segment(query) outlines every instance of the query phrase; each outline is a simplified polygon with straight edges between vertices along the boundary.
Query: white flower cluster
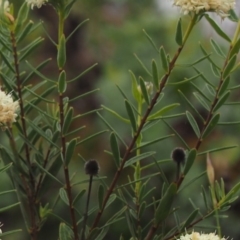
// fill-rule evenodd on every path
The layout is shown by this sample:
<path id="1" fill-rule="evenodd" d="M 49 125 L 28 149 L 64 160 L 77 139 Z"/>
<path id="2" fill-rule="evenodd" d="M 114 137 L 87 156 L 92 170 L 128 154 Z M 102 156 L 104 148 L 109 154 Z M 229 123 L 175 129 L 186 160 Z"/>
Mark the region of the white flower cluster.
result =
<path id="1" fill-rule="evenodd" d="M 15 123 L 17 115 L 16 112 L 19 108 L 19 104 L 18 101 L 13 101 L 11 94 L 6 94 L 4 91 L 0 90 L 0 125 L 4 127 L 6 125 L 11 125 L 14 121 Z"/>
<path id="2" fill-rule="evenodd" d="M 37 8 L 41 8 L 43 4 L 44 5 L 47 1 L 48 3 L 48 0 L 26 0 L 27 4 L 32 7 L 30 8 L 33 9 L 36 5 Z"/>
<path id="3" fill-rule="evenodd" d="M 9 11 L 9 1 L 7 0 L 0 0 L 0 9 L 4 8 L 2 9 L 5 11 Z"/>
<path id="4" fill-rule="evenodd" d="M 200 12 L 198 11 L 213 11 L 220 15 L 221 17 L 225 17 L 228 16 L 228 12 L 235 7 L 235 0 L 174 0 L 174 5 L 181 7 L 181 11 L 185 14 L 187 14 L 191 12 L 198 13 Z"/>
<path id="5" fill-rule="evenodd" d="M 191 234 L 187 234 L 180 236 L 181 237 L 176 240 L 228 240 L 224 238 L 221 238 L 217 235 L 214 233 L 205 234 L 201 234 L 197 232 L 192 232 Z"/>

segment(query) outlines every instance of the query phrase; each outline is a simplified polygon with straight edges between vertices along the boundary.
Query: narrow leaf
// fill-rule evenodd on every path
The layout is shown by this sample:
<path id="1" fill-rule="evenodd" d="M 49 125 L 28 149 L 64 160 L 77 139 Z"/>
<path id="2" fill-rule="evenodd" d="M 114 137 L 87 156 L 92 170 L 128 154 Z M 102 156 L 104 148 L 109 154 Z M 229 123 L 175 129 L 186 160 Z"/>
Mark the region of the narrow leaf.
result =
<path id="1" fill-rule="evenodd" d="M 228 77 L 232 69 L 233 69 L 237 59 L 237 55 L 235 54 L 229 61 L 227 65 L 224 70 L 223 75 L 223 79 L 227 79 L 225 78 Z"/>
<path id="2" fill-rule="evenodd" d="M 220 118 L 220 114 L 215 114 L 217 115 L 214 115 L 208 124 L 203 133 L 202 137 L 203 139 L 206 138 L 215 127 L 217 124 Z"/>
<path id="3" fill-rule="evenodd" d="M 222 84 L 219 90 L 218 95 L 220 96 L 225 93 L 225 92 L 227 89 L 230 82 L 230 77 L 229 77 L 225 79 Z"/>
<path id="4" fill-rule="evenodd" d="M 198 125 L 196 121 L 190 112 L 186 111 L 186 115 L 190 124 L 193 129 L 195 133 L 198 138 L 200 137 L 200 131 Z"/>
<path id="5" fill-rule="evenodd" d="M 125 105 L 130 121 L 132 126 L 133 132 L 136 132 L 137 130 L 137 125 L 134 113 L 132 108 L 130 104 L 126 99 L 125 101 Z"/>
<path id="6" fill-rule="evenodd" d="M 154 113 L 148 117 L 148 120 L 152 120 L 157 119 L 162 117 L 162 115 L 171 110 L 181 105 L 178 103 L 173 103 L 175 104 L 171 104 L 162 108 L 155 113 Z"/>
<path id="7" fill-rule="evenodd" d="M 231 42 L 231 40 L 227 35 L 226 33 L 222 31 L 222 30 L 212 18 L 210 18 L 208 14 L 206 14 L 204 15 L 206 19 L 216 32 L 219 36 L 226 40 L 226 41 Z"/>
<path id="8" fill-rule="evenodd" d="M 133 72 L 131 71 L 129 71 L 131 75 L 132 83 L 132 94 L 136 101 L 139 102 L 140 102 L 141 97 L 141 93 L 140 93 L 137 80 Z"/>
<path id="9" fill-rule="evenodd" d="M 73 239 L 74 235 L 72 230 L 69 226 L 64 223 L 60 223 L 59 230 L 59 240 L 66 240 Z"/>
<path id="10" fill-rule="evenodd" d="M 117 168 L 120 164 L 120 154 L 118 144 L 117 139 L 114 133 L 111 133 L 110 138 L 110 144 L 114 159 L 117 166 Z"/>
<path id="11" fill-rule="evenodd" d="M 66 134 L 72 122 L 73 114 L 73 107 L 70 107 L 67 112 L 64 119 L 63 129 L 62 130 L 63 134 Z"/>
<path id="12" fill-rule="evenodd" d="M 68 205 L 69 205 L 69 201 L 68 196 L 65 189 L 64 188 L 60 188 L 59 193 L 59 195 L 63 202 L 67 204 Z"/>
<path id="13" fill-rule="evenodd" d="M 103 201 L 104 197 L 104 189 L 103 185 L 100 184 L 98 190 L 98 198 L 99 210 L 103 209 L 102 208 Z"/>
<path id="14" fill-rule="evenodd" d="M 66 144 L 66 149 L 65 162 L 65 166 L 68 166 L 71 160 L 74 153 L 75 148 L 77 143 L 77 139 L 76 138 L 72 139 L 69 143 Z"/>
<path id="15" fill-rule="evenodd" d="M 218 110 L 226 101 L 228 98 L 230 94 L 230 91 L 227 91 L 226 93 L 222 95 L 215 106 L 213 110 L 214 112 Z"/>
<path id="16" fill-rule="evenodd" d="M 225 55 L 218 44 L 217 43 L 217 42 L 212 39 L 210 40 L 212 45 L 212 46 L 217 54 L 221 57 L 225 58 L 226 56 Z"/>
<path id="17" fill-rule="evenodd" d="M 149 99 L 148 92 L 146 87 L 146 83 L 144 81 L 142 77 L 139 77 L 139 81 L 141 90 L 141 93 L 144 99 L 148 106 L 150 104 Z"/>
<path id="18" fill-rule="evenodd" d="M 170 185 L 161 199 L 155 212 L 154 220 L 156 225 L 160 225 L 158 224 L 162 222 L 162 221 L 166 219 L 169 214 L 170 213 L 172 204 L 177 191 L 177 187 L 176 183 L 171 183 L 171 185 Z"/>
<path id="19" fill-rule="evenodd" d="M 58 91 L 59 93 L 63 93 L 65 92 L 67 88 L 66 77 L 66 73 L 63 69 L 59 75 L 58 82 Z"/>
<path id="20" fill-rule="evenodd" d="M 164 72 L 168 72 L 169 70 L 169 65 L 168 61 L 167 56 L 163 47 L 163 45 L 160 49 L 160 55 L 162 64 L 162 68 L 166 71 Z"/>
<path id="21" fill-rule="evenodd" d="M 187 157 L 186 163 L 184 167 L 183 174 L 186 175 L 188 173 L 192 166 L 194 162 L 197 155 L 197 153 L 196 148 L 195 150 L 194 148 L 190 150 Z"/>
<path id="22" fill-rule="evenodd" d="M 157 65 L 155 61 L 156 60 L 152 60 L 152 70 L 153 82 L 157 90 L 158 88 L 159 90 L 159 79 Z"/>
<path id="23" fill-rule="evenodd" d="M 182 30 L 181 17 L 178 22 L 176 32 L 175 39 L 178 45 L 181 46 L 182 46 L 183 40 L 182 34 Z"/>

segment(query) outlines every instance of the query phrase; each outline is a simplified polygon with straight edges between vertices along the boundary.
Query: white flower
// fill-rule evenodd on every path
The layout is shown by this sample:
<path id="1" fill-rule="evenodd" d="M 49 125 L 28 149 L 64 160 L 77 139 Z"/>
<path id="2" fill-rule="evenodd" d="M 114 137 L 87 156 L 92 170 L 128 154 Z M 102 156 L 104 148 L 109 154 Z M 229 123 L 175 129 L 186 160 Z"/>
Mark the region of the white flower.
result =
<path id="1" fill-rule="evenodd" d="M 4 127 L 6 125 L 11 125 L 14 121 L 15 123 L 17 115 L 16 112 L 19 108 L 19 104 L 18 101 L 13 101 L 11 94 L 7 94 L 3 91 L 0 88 L 0 125 Z"/>
<path id="2" fill-rule="evenodd" d="M 228 16 L 228 12 L 235 7 L 235 0 L 174 0 L 174 5 L 181 7 L 181 11 L 185 14 L 187 14 L 191 12 L 198 13 L 202 10 L 203 11 L 213 11 L 220 15 L 221 17 L 225 17 Z"/>
<path id="3" fill-rule="evenodd" d="M 3 10 L 8 12 L 9 10 L 9 4 L 8 0 L 0 0 L 0 9 L 4 8 L 3 9 Z"/>
<path id="4" fill-rule="evenodd" d="M 43 5 L 47 2 L 49 1 L 47 0 L 26 0 L 27 4 L 31 6 L 31 9 L 35 8 L 33 7 L 35 6 L 39 8 L 43 7 L 41 6 Z"/>
<path id="5" fill-rule="evenodd" d="M 228 240 L 225 238 L 221 238 L 217 235 L 214 233 L 205 234 L 201 234 L 197 232 L 192 232 L 191 234 L 187 234 L 180 236 L 181 237 L 176 240 Z"/>

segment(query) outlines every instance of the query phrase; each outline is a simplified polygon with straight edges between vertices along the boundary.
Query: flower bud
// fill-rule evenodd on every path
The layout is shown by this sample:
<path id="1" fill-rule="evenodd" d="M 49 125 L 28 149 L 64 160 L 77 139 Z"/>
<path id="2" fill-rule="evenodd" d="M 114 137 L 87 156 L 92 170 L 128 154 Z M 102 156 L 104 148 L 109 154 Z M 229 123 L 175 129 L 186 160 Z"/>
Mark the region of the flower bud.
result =
<path id="1" fill-rule="evenodd" d="M 98 174 L 100 168 L 98 162 L 95 160 L 89 160 L 85 163 L 84 170 L 85 168 L 85 173 L 89 175 L 94 176 Z"/>
<path id="2" fill-rule="evenodd" d="M 145 81 L 144 83 L 148 94 L 151 95 L 152 95 L 153 91 L 153 84 L 151 82 L 147 82 Z M 142 91 L 140 86 L 138 86 L 138 90 L 142 95 Z"/>
<path id="3" fill-rule="evenodd" d="M 176 148 L 172 151 L 171 156 L 171 157 L 173 160 L 174 161 L 178 164 L 184 164 L 186 156 L 185 151 L 183 148 L 177 147 L 179 148 Z"/>

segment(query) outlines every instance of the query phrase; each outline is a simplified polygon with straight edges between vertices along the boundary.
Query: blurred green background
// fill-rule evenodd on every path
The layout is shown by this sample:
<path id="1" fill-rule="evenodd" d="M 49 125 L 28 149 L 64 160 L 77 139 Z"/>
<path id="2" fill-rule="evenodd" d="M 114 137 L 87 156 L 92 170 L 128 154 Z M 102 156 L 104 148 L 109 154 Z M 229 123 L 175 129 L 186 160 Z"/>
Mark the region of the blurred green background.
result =
<path id="1" fill-rule="evenodd" d="M 117 0 L 78 0 L 74 6 L 65 26 L 65 32 L 67 36 L 84 19 L 89 18 L 89 21 L 74 34 L 68 43 L 67 50 L 68 61 L 66 67 L 69 80 L 95 63 L 99 63 L 95 68 L 69 87 L 68 92 L 69 96 L 74 97 L 87 91 L 99 88 L 99 91 L 84 98 L 74 104 L 75 112 L 80 114 L 97 108 L 101 108 L 101 104 L 114 109 L 123 116 L 126 116 L 123 98 L 115 85 L 119 85 L 131 100 L 131 77 L 128 70 L 133 71 L 137 77 L 141 76 L 148 82 L 148 76 L 134 56 L 135 53 L 150 70 L 152 58 L 159 62 L 159 56 L 144 34 L 143 29 L 150 35 L 158 48 L 164 46 L 166 52 L 173 56 L 177 48 L 174 37 L 177 21 L 181 15 L 177 9 L 171 7 L 172 2 L 167 0 L 141 0 L 137 1 Z M 34 65 L 47 58 L 53 58 L 52 62 L 44 69 L 44 74 L 55 78 L 58 72 L 56 64 L 56 49 L 45 35 L 46 30 L 55 41 L 57 37 L 56 27 L 57 23 L 57 17 L 51 6 L 46 5 L 39 9 L 35 8 L 31 13 L 31 18 L 35 23 L 42 19 L 44 28 L 40 27 L 33 35 L 29 36 L 29 41 L 39 35 L 44 36 L 45 40 L 41 47 L 28 60 Z M 214 52 L 209 41 L 212 37 L 221 44 L 223 49 L 227 50 L 227 44 L 218 37 L 204 20 L 195 28 L 178 62 L 186 64 L 196 60 L 203 56 L 199 48 L 199 41 L 210 52 Z M 111 158 L 103 150 L 109 150 L 109 134 L 107 133 L 85 143 L 79 148 L 79 152 L 85 160 L 93 158 L 99 161 L 101 168 L 100 176 L 107 176 L 109 182 L 115 170 L 115 166 Z M 226 182 L 227 190 L 239 180 L 240 161 L 239 148 L 211 154 L 218 180 L 222 176 Z M 219 126 L 203 144 L 200 151 L 222 146 L 239 144 L 239 125 L 226 126 Z M 170 113 L 180 113 L 190 109 L 181 99 L 178 90 L 183 91 L 205 117 L 206 113 L 197 102 L 192 93 L 195 89 L 189 84 L 170 85 L 166 88 L 164 100 L 159 108 L 170 103 L 181 102 L 181 106 Z M 179 196 L 177 205 L 181 208 L 181 221 L 193 210 L 188 199 L 192 199 L 196 206 L 203 207 L 203 202 L 200 196 L 201 185 L 208 186 L 205 174 L 199 181 L 185 189 Z M 4 225 L 1 230 L 6 231 L 18 228 L 23 228 L 23 232 L 5 239 L 25 240 L 27 238 L 19 209 L 15 208 L 8 212 L 1 213 L 0 220 Z M 235 202 L 229 213 L 229 218 L 221 220 L 224 235 L 234 239 L 240 239 L 240 233 L 239 228 L 240 220 L 238 211 L 240 202 Z M 190 146 L 194 146 L 196 138 L 185 116 L 166 121 L 175 128 Z M 156 159 L 169 159 L 172 150 L 176 147 L 184 147 L 179 140 L 175 137 L 151 146 L 146 150 L 153 150 L 157 152 Z M 106 128 L 95 113 L 79 119 L 75 126 L 86 125 L 86 129 L 80 133 L 82 138 Z M 106 111 L 100 111 L 127 142 L 131 140 L 131 134 L 129 126 L 124 124 Z M 50 217 L 43 228 L 39 239 L 57 239 L 58 227 L 56 219 Z M 144 134 L 145 141 L 173 133 L 162 121 L 151 130 Z M 236 121 L 240 119 L 239 106 L 226 105 L 222 110 L 222 121 Z M 191 68 L 177 67 L 169 81 L 174 82 L 196 75 L 195 71 Z M 187 182 L 205 170 L 205 161 L 206 155 L 198 158 L 186 181 Z M 72 172 L 76 171 L 76 181 L 86 179 L 83 168 L 83 161 L 77 156 L 72 165 Z M 212 73 L 209 63 L 205 61 L 196 66 L 213 82 L 217 84 L 217 79 Z M 123 226 L 123 222 L 111 232 L 106 239 L 113 239 L 122 232 L 124 237 L 129 240 L 129 236 Z M 174 180 L 175 172 L 175 165 L 170 161 L 162 166 L 169 180 Z M 0 208 L 17 201 L 15 195 L 5 195 L 1 197 Z M 1 176 L 1 191 L 13 188 L 6 174 Z M 228 20 L 221 22 L 218 16 L 217 21 L 231 34 L 231 30 L 235 27 Z M 69 215 L 65 205 L 59 205 L 56 211 L 63 216 Z M 200 223 L 208 232 L 213 230 L 206 228 L 215 224 L 214 219 Z M 198 78 L 194 83 L 206 92 L 206 87 L 202 80 Z M 151 186 L 161 186 L 161 181 L 157 177 L 150 182 Z M 239 101 L 239 91 L 232 91 L 232 101 Z M 127 175 L 133 172 L 127 171 L 122 176 L 119 182 L 123 183 L 127 181 Z M 23 1 L 17 0 L 11 0 L 17 10 Z M 232 85 L 236 84 L 239 78 L 237 73 L 232 78 Z M 94 187 L 92 201 L 94 201 L 97 191 L 98 183 Z M 185 15 L 182 20 L 185 28 L 189 18 Z M 213 57 L 216 62 L 222 63 L 221 59 L 213 53 Z M 85 202 L 78 204 L 82 212 L 85 207 Z M 105 219 L 114 213 L 106 210 Z M 81 184 L 76 191 L 88 187 Z M 43 206 L 49 201 L 48 194 Z M 169 226 L 174 225 L 174 222 L 169 222 Z M 53 186 L 53 192 L 58 189 Z M 195 230 L 204 230 L 196 227 Z M 1 141 L 5 142 L 3 136 Z M 40 80 L 36 78 L 36 82 Z"/>

